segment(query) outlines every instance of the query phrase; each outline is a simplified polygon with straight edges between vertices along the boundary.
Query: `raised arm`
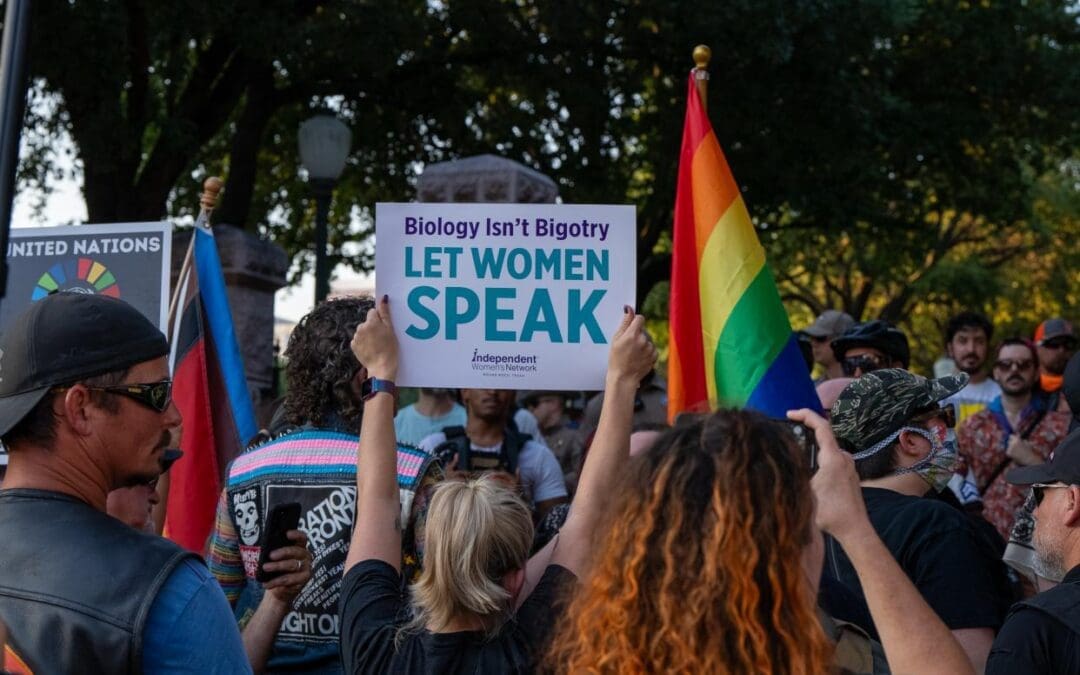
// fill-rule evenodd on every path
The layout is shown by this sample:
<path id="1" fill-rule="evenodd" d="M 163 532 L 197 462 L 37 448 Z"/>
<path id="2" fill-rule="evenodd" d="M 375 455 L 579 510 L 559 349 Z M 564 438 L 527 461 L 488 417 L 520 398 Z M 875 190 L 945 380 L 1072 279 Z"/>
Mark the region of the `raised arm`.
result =
<path id="1" fill-rule="evenodd" d="M 961 675 L 974 673 L 970 660 L 949 629 L 926 602 L 877 535 L 868 518 L 853 460 L 850 455 L 839 449 L 828 422 L 810 410 L 789 411 L 788 416 L 814 430 L 819 446 L 819 468 L 811 482 L 816 501 L 816 524 L 840 543 L 855 569 L 892 672 Z"/>
<path id="2" fill-rule="evenodd" d="M 566 521 L 562 527 L 551 552 L 550 562 L 564 567 L 579 575 L 590 554 L 590 539 L 609 496 L 610 477 L 622 470 L 629 458 L 629 438 L 631 434 L 635 392 L 641 380 L 655 364 L 658 352 L 644 329 L 644 317 L 632 314 L 632 308 L 626 307 L 624 319 L 613 337 L 605 386 L 604 400 L 596 433 L 579 478 L 577 491 Z"/>
<path id="3" fill-rule="evenodd" d="M 378 393 L 363 403 L 363 421 L 358 453 L 356 522 L 345 567 L 345 573 L 360 561 L 371 559 L 383 560 L 400 572 L 402 528 L 398 486 L 396 478 L 396 440 L 393 422 L 395 399 L 390 393 Z M 358 326 L 351 344 L 352 350 L 369 377 L 393 381 L 397 377 L 398 359 L 398 343 L 392 327 L 388 298 L 384 295 L 375 308 L 369 311 L 365 321 Z"/>

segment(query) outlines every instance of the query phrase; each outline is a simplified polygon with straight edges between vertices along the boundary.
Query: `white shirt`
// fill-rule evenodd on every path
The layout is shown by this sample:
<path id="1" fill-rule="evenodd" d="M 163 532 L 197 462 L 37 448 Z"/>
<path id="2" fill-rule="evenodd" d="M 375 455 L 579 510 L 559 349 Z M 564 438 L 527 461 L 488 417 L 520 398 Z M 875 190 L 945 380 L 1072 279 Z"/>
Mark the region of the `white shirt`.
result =
<path id="1" fill-rule="evenodd" d="M 954 405 L 957 418 L 957 427 L 965 419 L 983 410 L 996 398 L 1001 395 L 1002 391 L 998 383 L 989 378 L 979 383 L 970 383 L 955 394 L 943 400 L 943 403 L 948 403 Z"/>
<path id="2" fill-rule="evenodd" d="M 548 447 L 530 439 L 524 444 L 518 456 L 518 470 L 523 486 L 534 502 L 539 502 L 568 496 L 562 471 L 558 461 Z M 430 453 L 447 439 L 443 432 L 437 432 L 422 440 L 419 444 L 420 448 Z M 477 451 L 493 453 L 501 449 L 501 443 L 490 447 L 485 447 L 472 443 L 471 447 Z"/>

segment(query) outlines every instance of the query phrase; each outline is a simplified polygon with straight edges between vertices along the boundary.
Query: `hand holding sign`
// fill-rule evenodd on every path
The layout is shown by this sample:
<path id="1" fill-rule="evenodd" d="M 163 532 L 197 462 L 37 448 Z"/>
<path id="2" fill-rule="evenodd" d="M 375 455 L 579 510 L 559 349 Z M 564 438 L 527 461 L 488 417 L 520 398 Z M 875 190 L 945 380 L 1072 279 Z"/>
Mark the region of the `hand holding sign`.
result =
<path id="1" fill-rule="evenodd" d="M 358 326 L 351 343 L 352 350 L 357 359 L 367 370 L 369 376 L 381 379 L 396 380 L 398 366 L 398 342 L 393 330 L 388 298 L 385 294 L 373 309 L 369 310 L 365 321 Z"/>
<path id="2" fill-rule="evenodd" d="M 626 305 L 624 319 L 612 339 L 612 346 L 609 358 L 608 377 L 636 384 L 654 367 L 658 357 L 657 349 L 645 329 L 643 316 L 634 314 L 630 307 Z"/>

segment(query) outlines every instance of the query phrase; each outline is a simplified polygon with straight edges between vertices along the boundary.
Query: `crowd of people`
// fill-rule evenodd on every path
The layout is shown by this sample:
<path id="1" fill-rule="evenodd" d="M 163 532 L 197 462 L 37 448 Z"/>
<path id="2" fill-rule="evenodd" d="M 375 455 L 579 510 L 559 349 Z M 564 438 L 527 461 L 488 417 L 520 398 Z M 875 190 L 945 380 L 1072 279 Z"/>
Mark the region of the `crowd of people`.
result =
<path id="1" fill-rule="evenodd" d="M 215 525 L 202 556 L 184 550 L 161 536 L 163 473 L 185 458 L 175 449 L 183 423 L 173 403 L 165 336 L 120 299 L 59 293 L 35 303 L 0 335 L 0 437 L 10 456 L 0 496 L 0 606 L 7 670 L 26 673 L 111 672 L 502 673 L 553 672 L 868 673 L 1080 673 L 1080 430 L 1080 355 L 1071 323 L 1051 317 L 1026 337 L 996 337 L 988 317 L 965 311 L 948 322 L 933 379 L 910 373 L 910 341 L 898 327 L 827 310 L 800 334 L 822 403 L 821 410 L 793 410 L 781 421 L 747 410 L 684 413 L 667 424 L 666 388 L 644 320 L 629 307 L 613 335 L 604 391 L 586 401 L 576 392 L 422 389 L 412 405 L 400 406 L 395 382 L 400 358 L 393 327 L 394 299 L 344 298 L 321 303 L 298 324 L 287 346 L 287 395 L 267 426 L 225 470 Z M 299 524 L 276 541 L 274 515 L 299 505 Z"/>

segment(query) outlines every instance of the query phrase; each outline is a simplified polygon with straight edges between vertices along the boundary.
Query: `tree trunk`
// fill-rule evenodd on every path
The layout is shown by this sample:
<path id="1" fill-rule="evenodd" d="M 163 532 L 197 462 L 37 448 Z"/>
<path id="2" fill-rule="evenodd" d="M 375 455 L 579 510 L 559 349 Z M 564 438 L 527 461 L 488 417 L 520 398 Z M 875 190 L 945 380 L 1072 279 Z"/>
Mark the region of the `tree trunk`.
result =
<path id="1" fill-rule="evenodd" d="M 217 210 L 216 219 L 220 222 L 229 224 L 254 232 L 257 221 L 250 220 L 250 214 L 257 175 L 259 150 L 266 127 L 279 106 L 275 96 L 273 75 L 270 69 L 266 68 L 256 76 L 247 92 L 244 108 L 236 125 L 230 148 L 229 171 L 221 205 Z"/>

